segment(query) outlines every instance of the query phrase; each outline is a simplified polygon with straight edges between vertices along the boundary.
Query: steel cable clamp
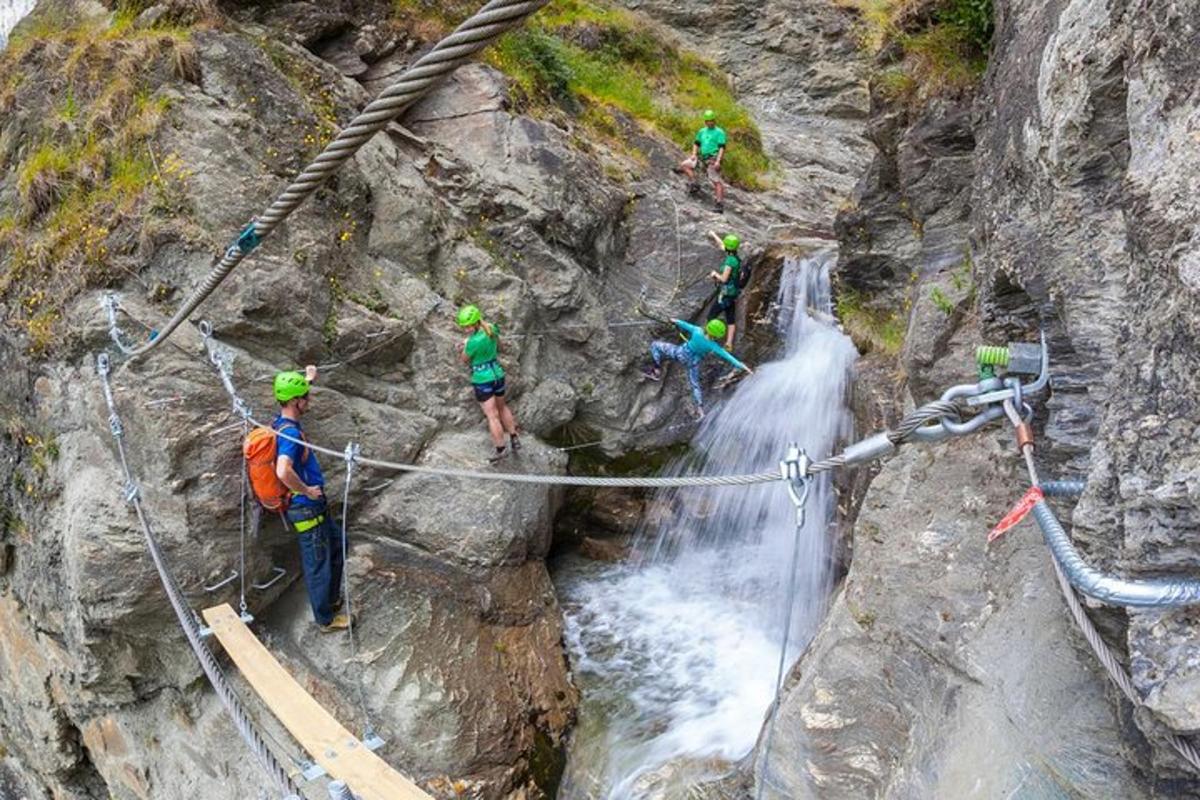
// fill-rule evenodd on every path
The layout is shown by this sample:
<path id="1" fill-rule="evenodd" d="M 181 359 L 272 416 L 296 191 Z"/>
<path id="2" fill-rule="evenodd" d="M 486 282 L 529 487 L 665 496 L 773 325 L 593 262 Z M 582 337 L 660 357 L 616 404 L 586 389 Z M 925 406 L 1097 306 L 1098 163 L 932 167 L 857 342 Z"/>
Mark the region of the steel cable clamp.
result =
<path id="1" fill-rule="evenodd" d="M 1004 402 L 1008 401 L 1022 411 L 1028 408 L 1024 401 L 1025 396 L 1038 393 L 1045 389 L 1049 380 L 1049 357 L 1044 330 L 1040 336 L 1040 349 L 1031 344 L 1011 345 L 1007 348 L 981 348 L 977 358 L 981 366 L 981 378 L 977 383 L 952 386 L 943 393 L 940 399 L 949 403 L 963 398 L 967 406 L 981 409 L 979 413 L 964 422 L 944 418 L 933 424 L 923 426 L 913 431 L 911 438 L 918 441 L 933 442 L 974 432 L 990 422 L 1005 416 Z M 1024 385 L 1012 373 L 1033 374 L 1035 367 L 1038 371 L 1036 380 Z M 1010 375 L 1002 379 L 994 375 L 994 366 L 1007 366 Z M 1009 355 L 1009 350 L 1019 353 L 1020 358 Z"/>
<path id="2" fill-rule="evenodd" d="M 797 510 L 797 528 L 803 527 L 805 517 L 805 507 L 811 484 L 809 473 L 811 461 L 804 450 L 800 448 L 795 442 L 789 445 L 785 459 L 780 462 L 781 478 L 787 482 L 788 493 Z"/>

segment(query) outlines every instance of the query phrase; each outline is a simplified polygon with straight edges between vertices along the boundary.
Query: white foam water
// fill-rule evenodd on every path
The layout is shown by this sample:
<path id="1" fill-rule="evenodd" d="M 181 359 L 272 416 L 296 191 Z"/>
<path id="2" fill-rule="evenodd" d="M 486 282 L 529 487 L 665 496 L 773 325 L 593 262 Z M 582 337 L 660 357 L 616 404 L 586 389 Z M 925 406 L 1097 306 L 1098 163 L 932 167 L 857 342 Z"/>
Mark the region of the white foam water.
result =
<path id="1" fill-rule="evenodd" d="M 604 565 L 569 557 L 555 567 L 566 619 L 568 646 L 585 698 L 559 797 L 564 800 L 649 798 L 681 769 L 689 779 L 725 769 L 752 749 L 772 700 L 789 594 L 794 599 L 787 663 L 796 660 L 824 613 L 832 582 L 830 525 L 835 505 L 829 478 L 814 481 L 808 500 L 806 524 L 798 539 L 799 567 L 793 596 L 788 570 L 795 533 L 795 510 L 782 484 L 673 490 L 658 493 L 650 506 L 654 520 L 644 522 L 634 551 L 644 554 L 639 564 Z M 775 468 L 792 440 L 815 458 L 825 457 L 852 431 L 845 400 L 856 348 L 831 322 L 829 271 L 832 253 L 785 262 L 775 316 L 784 344 L 780 359 L 762 365 L 705 419 L 688 455 L 673 464 L 668 473 L 743 473 Z"/>
<path id="2" fill-rule="evenodd" d="M 7 43 L 8 36 L 17 23 L 29 13 L 34 7 L 36 0 L 0 0 L 0 50 L 4 49 Z"/>

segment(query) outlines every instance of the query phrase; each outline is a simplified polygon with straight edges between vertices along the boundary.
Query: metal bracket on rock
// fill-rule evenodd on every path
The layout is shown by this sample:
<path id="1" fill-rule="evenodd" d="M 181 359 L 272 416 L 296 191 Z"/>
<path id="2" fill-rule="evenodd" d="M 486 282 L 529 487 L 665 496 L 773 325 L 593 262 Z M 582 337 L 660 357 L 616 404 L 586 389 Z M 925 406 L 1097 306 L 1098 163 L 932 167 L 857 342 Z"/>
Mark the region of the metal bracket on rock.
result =
<path id="1" fill-rule="evenodd" d="M 981 412 L 965 421 L 954 421 L 944 418 L 935 423 L 917 428 L 910 437 L 915 441 L 936 442 L 954 436 L 959 436 L 976 431 L 988 423 L 1005 416 L 1004 403 L 1011 402 L 1015 408 L 1025 411 L 1029 408 L 1024 402 L 1025 396 L 1039 393 L 1045 389 L 1049 380 L 1049 357 L 1044 330 L 1040 335 L 1040 373 L 1032 383 L 1022 384 L 1017 377 L 1011 376 L 1004 378 L 986 378 L 974 384 L 963 384 L 950 387 L 941 395 L 942 402 L 964 399 L 967 406 L 980 408 Z"/>
<path id="2" fill-rule="evenodd" d="M 256 582 L 252 583 L 252 588 L 259 590 L 265 590 L 270 588 L 283 578 L 288 572 L 282 567 L 272 566 L 272 578 L 265 582 Z"/>

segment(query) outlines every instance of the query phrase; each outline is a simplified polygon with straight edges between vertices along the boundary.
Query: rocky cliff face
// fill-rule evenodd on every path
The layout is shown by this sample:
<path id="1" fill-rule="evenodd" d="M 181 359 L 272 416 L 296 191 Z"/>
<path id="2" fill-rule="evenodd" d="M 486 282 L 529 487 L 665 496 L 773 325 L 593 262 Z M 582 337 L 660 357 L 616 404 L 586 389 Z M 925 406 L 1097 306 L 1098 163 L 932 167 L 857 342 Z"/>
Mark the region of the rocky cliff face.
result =
<path id="1" fill-rule="evenodd" d="M 149 152 L 159 189 L 152 207 L 116 193 L 117 221 L 70 253 L 115 272 L 53 277 L 63 292 L 52 314 L 42 296 L 11 291 L 7 315 L 23 320 L 0 340 L 12 368 L 3 377 L 5 510 L 0 565 L 0 796 L 83 798 L 247 797 L 264 781 L 242 748 L 178 633 L 122 491 L 92 354 L 112 346 L 94 289 L 103 285 L 121 291 L 121 326 L 140 341 L 210 265 L 210 259 L 329 133 L 428 45 L 428 34 L 389 23 L 387 4 L 210 5 L 180 1 L 155 6 L 134 19 L 88 3 L 71 4 L 21 45 L 4 92 L 0 197 L 29 230 L 59 231 L 55 208 L 69 190 L 57 144 L 45 146 L 52 171 L 25 169 L 40 140 L 82 142 L 69 156 L 92 157 L 68 88 L 79 75 L 59 73 L 65 53 L 99 86 L 105 70 L 141 70 L 148 84 L 130 103 L 162 114 L 130 137 Z M 609 122 L 637 145 L 638 156 L 580 139 L 563 125 L 517 113 L 508 79 L 489 66 L 469 65 L 370 144 L 207 302 L 200 313 L 235 356 L 234 379 L 256 411 L 270 414 L 269 377 L 273 369 L 311 362 L 334 363 L 317 386 L 307 429 L 313 440 L 338 447 L 355 440 L 376 458 L 483 468 L 487 434 L 455 358 L 454 307 L 475 300 L 511 333 L 505 355 L 516 414 L 531 436 L 516 469 L 561 472 L 567 457 L 542 440 L 600 434 L 609 455 L 685 439 L 689 420 L 680 385 L 635 380 L 651 327 L 609 327 L 613 321 L 645 323 L 638 312 L 690 316 L 706 301 L 712 256 L 703 234 L 708 227 L 739 229 L 762 282 L 769 282 L 781 246 L 822 246 L 831 234 L 788 202 L 734 190 L 724 219 L 684 199 L 670 171 L 679 149 L 619 113 Z M 311 625 L 291 539 L 269 521 L 247 534 L 246 583 L 264 583 L 280 565 L 288 578 L 246 594 L 259 636 L 314 695 L 352 730 L 370 723 L 388 741 L 382 755 L 438 796 L 533 798 L 552 793 L 577 699 L 562 649 L 559 609 L 543 561 L 561 494 L 547 489 L 463 484 L 365 471 L 350 488 L 351 575 L 361 619 L 356 657 L 344 637 L 321 635 Z M 194 328 L 186 326 L 154 358 L 133 364 L 113 378 L 134 470 L 174 572 L 194 608 L 238 600 L 238 581 L 211 593 L 202 590 L 239 568 L 239 429 Z M 821 183 L 793 181 L 797 168 L 826 170 L 847 188 L 866 145 L 847 127 L 811 135 L 843 148 L 822 166 L 779 158 L 784 184 L 815 192 Z M 822 96 L 831 121 L 865 113 L 856 80 L 845 78 Z M 34 269 L 34 253 L 11 226 L 0 231 L 7 266 Z M 784 38 L 776 46 L 789 58 L 751 59 L 741 41 L 732 61 L 774 65 L 779 86 L 797 44 Z M 284 758 L 301 755 L 264 710 L 249 702 Z M 344 472 L 324 458 L 330 495 L 341 496 Z M 832 42 L 842 14 L 822 7 Z M 773 8 L 756 24 L 766 32 L 784 13 Z M 765 106 L 774 89 L 765 83 L 754 96 Z M 47 132 L 47 107 L 63 110 Z M 123 125 L 123 107 L 106 124 Z"/>
<path id="2" fill-rule="evenodd" d="M 1126 576 L 1200 573 L 1192 539 L 1196 352 L 1193 230 L 1199 212 L 1184 187 L 1196 169 L 1196 141 L 1195 32 L 1182 23 L 1198 10 L 1178 3 L 997 2 L 994 46 L 986 78 L 972 97 L 924 106 L 915 114 L 878 99 L 871 123 L 879 155 L 857 192 L 858 202 L 840 216 L 843 280 L 881 304 L 911 304 L 902 359 L 912 400 L 922 401 L 969 377 L 971 350 L 979 341 L 1032 340 L 1040 326 L 1048 333 L 1053 365 L 1052 396 L 1038 412 L 1039 459 L 1047 473 L 1087 478 L 1088 490 L 1075 509 L 1060 508 L 1092 562 Z M 986 532 L 1024 488 L 1010 435 L 990 432 L 968 440 L 913 450 L 890 461 L 871 485 L 855 529 L 854 563 L 824 629 L 790 679 L 769 759 L 755 755 L 755 777 L 771 797 L 990 797 L 1053 794 L 1135 797 L 1191 796 L 1197 779 L 1158 735 L 1166 728 L 1186 734 L 1197 730 L 1192 614 L 1098 610 L 1091 612 L 1131 668 L 1146 707 L 1136 712 L 1113 692 L 1063 607 L 1039 532 L 1030 522 L 985 547 Z"/>
<path id="3" fill-rule="evenodd" d="M 864 430 L 968 377 L 974 344 L 1049 333 L 1054 391 L 1036 420 L 1045 471 L 1089 480 L 1078 507 L 1062 509 L 1092 561 L 1128 575 L 1195 574 L 1197 306 L 1200 260 L 1192 239 L 1200 214 L 1190 192 L 1197 164 L 1197 2 L 998 0 L 991 66 L 977 90 L 911 107 L 867 93 L 851 15 L 820 0 L 798 4 L 642 0 L 629 6 L 718 62 L 758 121 L 777 172 L 771 193 L 734 192 L 724 220 L 668 189 L 679 150 L 620 113 L 610 123 L 641 155 L 580 138 L 570 124 L 522 114 L 510 79 L 488 66 L 470 65 L 371 144 L 201 309 L 235 356 L 235 379 L 257 411 L 268 411 L 271 370 L 312 361 L 337 364 L 317 387 L 309 433 L 326 445 L 358 440 L 376 457 L 479 468 L 488 445 L 455 359 L 454 305 L 477 299 L 513 333 L 506 356 L 518 417 L 532 435 L 521 469 L 562 471 L 567 458 L 552 445 L 598 435 L 608 456 L 674 442 L 689 435 L 680 386 L 635 381 L 648 331 L 607 325 L 699 310 L 707 296 L 707 227 L 743 230 L 764 283 L 782 249 L 840 246 L 842 294 L 907 331 L 895 353 L 870 336 L 856 403 Z M 123 327 L 140 337 L 160 320 L 216 253 L 328 134 L 429 44 L 427 32 L 388 23 L 390 8 L 370 3 L 200 4 L 174 0 L 123 29 L 119 53 L 54 38 L 21 54 L 18 80 L 0 76 L 0 201 L 39 227 L 62 189 L 19 174 L 50 117 L 55 135 L 78 130 L 61 65 L 141 66 L 153 89 L 133 106 L 164 112 L 144 139 L 168 188 L 153 208 L 123 207 L 117 226 L 81 243 L 81 258 L 113 266 L 46 318 L 40 297 L 10 294 L 3 314 L 25 322 L 0 336 L 4 360 L 0 601 L 0 797 L 247 797 L 262 784 L 177 632 L 121 490 L 91 354 L 110 346 L 94 289 L 120 289 Z M 1126 653 L 1147 708 L 1135 714 L 1115 699 L 1062 607 L 1044 546 L 1030 523 L 988 547 L 985 532 L 1024 488 L 1010 436 L 993 430 L 972 439 L 905 451 L 882 468 L 861 500 L 850 572 L 822 631 L 788 681 L 770 748 L 756 751 L 745 773 L 770 797 L 1182 796 L 1200 789 L 1158 735 L 1199 730 L 1194 615 L 1095 611 L 1108 637 Z M 534 798 L 552 793 L 577 699 L 562 650 L 560 614 L 543 561 L 561 496 L 555 491 L 474 486 L 367 472 L 350 487 L 351 573 L 362 618 L 357 657 L 309 624 L 292 541 L 269 523 L 248 541 L 246 577 L 261 582 L 282 564 L 289 578 L 247 597 L 269 648 L 351 729 L 366 724 L 356 685 L 368 685 L 366 713 L 388 743 L 383 755 L 439 796 Z M 152 520 L 193 607 L 238 600 L 237 586 L 203 592 L 239 565 L 237 422 L 190 327 L 152 358 L 118 374 L 117 397 Z M 194 18 L 199 7 L 210 17 L 178 42 L 161 23 Z M 71 11 L 111 31 L 109 9 L 80 2 Z M 12 229 L 0 219 L 0 260 L 17 261 Z M 748 790 L 735 779 L 703 793 L 740 798 Z M 259 713 L 282 753 L 298 753 L 263 712 Z M 47 269 L 51 259 L 22 252 L 22 269 Z M 343 488 L 339 465 L 325 461 L 333 495 Z M 698 793 L 672 778 L 663 796 Z"/>

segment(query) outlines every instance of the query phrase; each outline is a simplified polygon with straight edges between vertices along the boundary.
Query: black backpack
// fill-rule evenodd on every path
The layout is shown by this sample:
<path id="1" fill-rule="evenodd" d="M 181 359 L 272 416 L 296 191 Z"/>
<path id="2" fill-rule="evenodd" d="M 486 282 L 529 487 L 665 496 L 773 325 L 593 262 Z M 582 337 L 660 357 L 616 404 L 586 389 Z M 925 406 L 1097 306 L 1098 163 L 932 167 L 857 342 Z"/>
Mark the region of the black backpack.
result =
<path id="1" fill-rule="evenodd" d="M 736 281 L 736 285 L 739 290 L 745 289 L 749 283 L 751 278 L 751 268 L 748 262 L 742 260 L 739 256 L 739 269 Z"/>

